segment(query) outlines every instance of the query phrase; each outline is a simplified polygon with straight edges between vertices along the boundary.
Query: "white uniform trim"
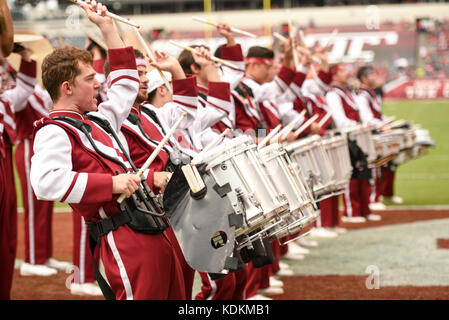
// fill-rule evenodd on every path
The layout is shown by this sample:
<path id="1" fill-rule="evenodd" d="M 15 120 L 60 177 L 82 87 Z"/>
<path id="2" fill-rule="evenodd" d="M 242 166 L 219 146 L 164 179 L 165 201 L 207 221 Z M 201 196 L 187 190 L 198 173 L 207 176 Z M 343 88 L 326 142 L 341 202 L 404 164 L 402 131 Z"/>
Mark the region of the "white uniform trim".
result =
<path id="1" fill-rule="evenodd" d="M 28 204 L 28 214 L 29 248 L 29 255 L 31 264 L 35 264 L 35 231 L 34 233 L 35 225 L 35 214 L 33 198 L 33 191 L 31 187 L 30 176 L 30 140 L 25 138 L 24 143 L 24 159 L 26 179 L 27 198 Z"/>
<path id="2" fill-rule="evenodd" d="M 131 284 L 128 277 L 125 267 L 118 250 L 116 246 L 115 241 L 113 235 L 113 231 L 110 231 L 107 235 L 107 241 L 112 251 L 114 257 L 116 261 L 125 290 L 126 294 L 126 299 L 129 300 L 133 300 L 133 296 Z"/>
<path id="3" fill-rule="evenodd" d="M 211 286 L 211 291 L 206 299 L 207 300 L 212 300 L 215 295 L 217 290 L 217 286 L 215 281 L 210 278 L 209 274 L 207 274 L 208 279 Z"/>
<path id="4" fill-rule="evenodd" d="M 80 246 L 80 253 L 79 251 L 80 257 L 80 263 L 79 261 L 80 267 L 80 283 L 85 283 L 85 268 L 86 260 L 85 262 L 86 246 L 87 226 L 85 222 L 83 217 L 81 215 L 81 225 Z"/>
<path id="5" fill-rule="evenodd" d="M 350 198 L 350 184 L 347 184 L 347 185 L 344 191 L 344 200 L 346 204 L 346 212 L 348 217 L 352 217 L 353 215 L 352 204 Z"/>

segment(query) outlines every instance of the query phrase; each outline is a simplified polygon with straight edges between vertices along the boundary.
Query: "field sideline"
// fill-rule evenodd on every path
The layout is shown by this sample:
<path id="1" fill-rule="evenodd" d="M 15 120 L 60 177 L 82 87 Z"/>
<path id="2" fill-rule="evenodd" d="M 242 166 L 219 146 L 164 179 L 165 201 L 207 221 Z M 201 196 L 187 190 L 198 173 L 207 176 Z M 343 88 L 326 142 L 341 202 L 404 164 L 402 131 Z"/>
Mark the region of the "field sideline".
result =
<path id="1" fill-rule="evenodd" d="M 394 116 L 398 119 L 409 120 L 416 124 L 420 124 L 422 128 L 428 129 L 432 138 L 436 142 L 436 147 L 429 150 L 428 154 L 416 159 L 410 161 L 398 167 L 395 189 L 396 194 L 404 198 L 404 205 L 445 205 L 449 204 L 449 130 L 448 122 L 449 116 L 449 101 L 445 100 L 433 101 L 414 101 L 402 100 L 400 101 L 384 101 L 383 108 L 385 115 L 390 116 Z M 16 187 L 18 199 L 18 208 L 22 207 L 20 184 L 16 171 Z M 56 203 L 55 208 L 68 208 L 68 204 Z"/>

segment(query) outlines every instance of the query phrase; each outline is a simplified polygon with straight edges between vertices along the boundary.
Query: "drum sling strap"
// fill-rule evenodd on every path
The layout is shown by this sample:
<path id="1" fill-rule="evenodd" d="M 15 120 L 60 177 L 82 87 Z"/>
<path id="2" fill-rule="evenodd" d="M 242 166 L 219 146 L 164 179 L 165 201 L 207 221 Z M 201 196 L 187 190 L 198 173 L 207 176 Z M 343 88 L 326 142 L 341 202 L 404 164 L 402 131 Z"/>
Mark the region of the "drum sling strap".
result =
<path id="1" fill-rule="evenodd" d="M 185 164 L 190 162 L 190 156 L 184 153 L 177 147 L 172 143 L 169 142 L 171 147 L 173 148 L 173 152 L 166 152 L 170 155 L 170 159 L 166 166 L 165 171 L 175 172 L 176 168 L 181 164 Z M 156 113 L 156 112 L 146 107 L 141 107 L 141 111 L 150 117 L 160 128 L 164 136 L 166 135 L 166 130 L 165 130 Z M 129 118 L 127 119 L 132 122 L 133 121 Z M 143 131 L 143 127 L 142 129 L 138 128 Z"/>
<path id="2" fill-rule="evenodd" d="M 162 209 L 156 201 L 152 192 L 147 186 L 144 179 L 142 179 L 143 190 L 139 187 L 136 194 L 148 210 L 139 207 L 136 200 L 132 197 L 125 199 L 120 208 L 120 212 L 99 221 L 95 222 L 90 221 L 86 223 L 89 228 L 89 243 L 96 279 L 103 294 L 107 300 L 115 300 L 116 296 L 109 285 L 100 272 L 94 258 L 94 254 L 96 246 L 100 246 L 102 237 L 115 230 L 119 227 L 126 224 L 135 231 L 150 234 L 156 234 L 161 233 L 169 226 Z M 92 129 L 90 125 L 82 121 L 63 116 L 59 116 L 51 119 L 62 121 L 76 128 L 85 134 L 94 149 L 100 156 L 120 165 L 127 173 L 128 169 L 124 163 L 113 157 L 111 157 L 99 150 L 90 134 Z M 89 115 L 89 120 L 95 122 L 104 130 L 113 136 L 122 152 L 127 158 L 133 169 L 137 172 L 137 170 L 117 135 L 107 120 L 95 117 Z M 145 196 L 144 192 L 145 190 L 149 198 L 154 200 L 149 204 Z M 150 211 L 150 208 L 156 209 L 160 214 Z M 121 174 L 118 170 L 116 173 Z"/>
<path id="3" fill-rule="evenodd" d="M 254 94 L 251 88 L 243 83 L 244 82 L 240 82 L 238 86 L 234 89 L 240 96 L 245 98 L 249 101 L 248 97 L 253 98 L 254 98 Z M 260 119 L 259 122 L 257 129 L 266 129 L 267 125 L 262 114 L 260 109 L 257 103 L 254 106 L 258 114 Z M 252 102 L 247 102 L 250 103 Z"/>

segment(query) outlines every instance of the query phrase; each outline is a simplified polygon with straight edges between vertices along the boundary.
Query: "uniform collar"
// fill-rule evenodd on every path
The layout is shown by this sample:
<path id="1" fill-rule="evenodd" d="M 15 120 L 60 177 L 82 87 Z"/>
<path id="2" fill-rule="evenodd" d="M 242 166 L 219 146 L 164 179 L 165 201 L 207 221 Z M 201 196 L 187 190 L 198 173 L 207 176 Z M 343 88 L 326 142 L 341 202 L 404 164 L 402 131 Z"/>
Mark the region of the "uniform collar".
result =
<path id="1" fill-rule="evenodd" d="M 86 115 L 74 110 L 66 109 L 56 109 L 58 110 L 53 110 L 49 112 L 49 117 L 65 116 L 68 117 L 75 119 L 87 120 L 88 119 Z"/>

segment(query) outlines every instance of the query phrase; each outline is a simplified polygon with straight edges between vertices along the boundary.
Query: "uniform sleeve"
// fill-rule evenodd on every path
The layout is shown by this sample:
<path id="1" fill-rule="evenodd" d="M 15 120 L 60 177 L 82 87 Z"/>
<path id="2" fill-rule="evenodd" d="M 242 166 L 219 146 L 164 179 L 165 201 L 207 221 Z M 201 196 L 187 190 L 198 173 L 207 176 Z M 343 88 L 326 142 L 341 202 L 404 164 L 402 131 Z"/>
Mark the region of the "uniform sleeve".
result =
<path id="1" fill-rule="evenodd" d="M 380 119 L 376 119 L 373 114 L 369 105 L 369 103 L 368 99 L 365 94 L 363 92 L 355 96 L 355 100 L 359 108 L 359 112 L 360 116 L 362 122 L 367 123 L 372 126 L 374 126 L 382 122 Z"/>
<path id="2" fill-rule="evenodd" d="M 282 66 L 280 70 L 276 76 L 273 81 L 262 84 L 257 91 L 255 98 L 257 102 L 260 102 L 274 99 L 279 96 L 283 94 L 289 87 L 296 73 L 291 69 Z"/>
<path id="3" fill-rule="evenodd" d="M 37 82 L 37 65 L 36 61 L 27 62 L 22 59 L 16 81 L 16 86 L 14 89 L 8 90 L 3 93 L 2 98 L 9 102 L 11 106 L 14 113 L 20 112 L 26 107 L 28 98 L 33 94 L 35 86 Z"/>
<path id="4" fill-rule="evenodd" d="M 284 127 L 291 123 L 293 121 L 297 119 L 298 119 L 298 121 L 295 125 L 292 130 L 295 130 L 299 128 L 305 121 L 305 117 L 295 110 L 292 102 L 288 103 L 285 103 L 278 106 L 280 116 L 280 120 L 282 124 Z"/>
<path id="5" fill-rule="evenodd" d="M 33 146 L 34 154 L 31 160 L 31 169 L 30 174 L 31 184 L 37 198 L 41 200 L 56 201 L 71 203 L 98 203 L 107 202 L 112 200 L 112 176 L 108 174 L 79 172 L 74 171 L 72 165 L 72 147 L 71 142 L 65 130 L 55 125 L 48 125 L 43 127 L 36 133 Z"/>
<path id="6" fill-rule="evenodd" d="M 245 69 L 244 56 L 240 44 L 237 44 L 233 46 L 221 46 L 221 58 L 226 61 L 231 63 L 243 70 Z M 221 79 L 224 82 L 228 82 L 232 90 L 237 86 L 244 75 L 244 72 L 229 67 L 225 65 L 222 65 L 222 69 L 223 73 Z"/>
<path id="7" fill-rule="evenodd" d="M 202 132 L 215 124 L 225 117 L 229 117 L 231 113 L 235 115 L 234 105 L 231 100 L 230 84 L 226 82 L 209 82 L 207 100 L 204 108 L 199 108 L 195 122 L 194 128 L 190 130 L 195 137 Z"/>
<path id="8" fill-rule="evenodd" d="M 198 101 L 198 89 L 196 83 L 196 78 L 194 77 L 188 77 L 184 79 L 175 79 L 172 81 L 173 87 L 173 102 L 166 103 L 163 107 L 157 110 L 158 117 L 166 127 L 163 129 L 169 130 L 176 122 L 183 113 L 188 114 L 180 124 L 179 129 L 185 129 L 192 125 L 197 115 Z"/>
<path id="9" fill-rule="evenodd" d="M 343 128 L 355 126 L 357 122 L 348 118 L 347 118 L 342 105 L 341 100 L 337 93 L 331 91 L 326 94 L 326 100 L 330 110 L 332 111 L 332 117 L 335 123 L 337 128 Z"/>
<path id="10" fill-rule="evenodd" d="M 139 88 L 139 81 L 134 52 L 132 47 L 125 47 L 127 48 L 113 49 L 109 49 L 108 52 L 110 67 L 110 87 L 107 93 L 108 100 L 101 103 L 98 107 L 98 112 L 102 114 L 108 119 L 114 130 L 118 132 L 122 124 L 127 117 L 137 96 Z"/>

